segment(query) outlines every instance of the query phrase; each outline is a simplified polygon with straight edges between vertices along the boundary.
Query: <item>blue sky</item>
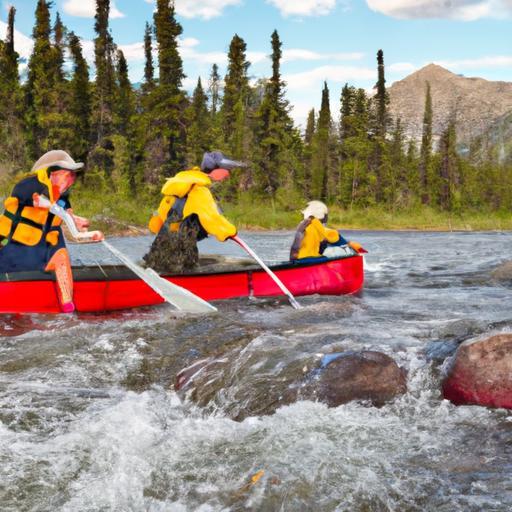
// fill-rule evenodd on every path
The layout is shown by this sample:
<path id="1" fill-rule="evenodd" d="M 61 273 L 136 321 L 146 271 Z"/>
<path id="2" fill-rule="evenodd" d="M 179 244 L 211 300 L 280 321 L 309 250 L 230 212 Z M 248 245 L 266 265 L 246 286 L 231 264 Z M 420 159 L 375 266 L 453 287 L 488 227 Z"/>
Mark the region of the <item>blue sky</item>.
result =
<path id="1" fill-rule="evenodd" d="M 496 80 L 512 81 L 512 0 L 371 0 L 175 0 L 176 10 L 183 29 L 181 52 L 187 77 L 185 87 L 191 91 L 200 75 L 206 82 L 213 62 L 217 63 L 224 75 L 227 49 L 233 34 L 238 33 L 247 43 L 251 77 L 255 79 L 270 75 L 270 34 L 277 28 L 283 43 L 284 54 L 282 71 L 287 84 L 287 97 L 295 107 L 293 114 L 299 123 L 303 122 L 308 110 L 319 105 L 323 79 L 328 81 L 334 112 L 338 111 L 338 100 L 341 88 L 345 81 L 370 90 L 376 80 L 375 55 L 379 47 L 384 50 L 388 85 L 431 62 L 439 63 L 456 73 Z M 151 21 L 154 8 L 154 0 L 111 0 L 111 27 L 115 42 L 124 50 L 130 66 L 130 75 L 133 81 L 140 81 L 143 73 L 142 42 L 145 22 Z M 94 0 L 54 0 L 54 11 L 60 11 L 65 25 L 82 37 L 88 58 L 92 59 Z M 1 0 L 0 37 L 4 37 L 8 5 L 17 7 L 17 49 L 23 56 L 29 53 L 36 0 Z"/>

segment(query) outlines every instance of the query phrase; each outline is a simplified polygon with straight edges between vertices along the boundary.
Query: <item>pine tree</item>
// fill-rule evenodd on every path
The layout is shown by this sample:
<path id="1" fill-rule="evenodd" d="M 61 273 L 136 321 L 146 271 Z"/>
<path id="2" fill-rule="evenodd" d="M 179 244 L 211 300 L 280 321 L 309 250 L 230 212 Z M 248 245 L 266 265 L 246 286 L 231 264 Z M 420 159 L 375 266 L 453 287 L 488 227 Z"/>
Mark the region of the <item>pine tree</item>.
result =
<path id="1" fill-rule="evenodd" d="M 50 38 L 51 32 L 49 8 L 51 4 L 45 0 L 38 0 L 35 13 L 36 20 L 33 31 L 34 48 L 28 63 L 28 78 L 25 86 L 26 96 L 26 121 L 29 145 L 32 159 L 37 159 L 41 153 L 47 150 L 47 132 L 43 126 L 44 120 L 51 114 L 53 105 L 53 87 L 55 80 L 53 61 L 53 53 Z"/>
<path id="2" fill-rule="evenodd" d="M 372 159 L 372 169 L 375 177 L 374 192 L 375 201 L 378 203 L 389 200 L 390 190 L 390 174 L 389 163 L 387 157 L 387 148 L 386 141 L 388 118 L 387 108 L 389 101 L 389 97 L 387 93 L 385 83 L 386 83 L 385 76 L 384 59 L 383 50 L 378 50 L 377 55 L 378 79 L 375 87 L 376 91 L 376 95 L 373 99 L 375 107 L 374 148 Z"/>
<path id="3" fill-rule="evenodd" d="M 209 81 L 208 92 L 209 90 L 210 98 L 211 110 L 212 116 L 216 115 L 219 109 L 220 99 L 220 77 L 217 64 L 213 63 Z"/>
<path id="4" fill-rule="evenodd" d="M 197 85 L 193 93 L 192 101 L 187 113 L 189 120 L 188 138 L 187 167 L 191 167 L 197 165 L 201 162 L 204 152 L 209 151 L 212 143 L 211 122 L 211 117 L 208 108 L 208 98 L 202 86 L 201 78 L 198 78 Z"/>
<path id="5" fill-rule="evenodd" d="M 225 79 L 224 93 L 222 109 L 222 124 L 225 140 L 232 151 L 234 146 L 230 141 L 234 134 L 237 116 L 236 107 L 239 111 L 239 116 L 244 113 L 247 105 L 249 83 L 247 74 L 249 63 L 246 59 L 246 44 L 244 40 L 235 34 L 230 44 L 228 55 L 228 70 Z M 238 158 L 243 155 L 233 155 Z"/>
<path id="6" fill-rule="evenodd" d="M 146 152 L 151 154 L 154 163 L 148 162 L 153 168 L 157 163 L 160 175 L 172 175 L 186 166 L 186 127 L 183 121 L 187 104 L 185 95 L 181 88 L 184 77 L 182 61 L 178 51 L 178 38 L 182 32 L 182 26 L 176 21 L 174 3 L 167 0 L 157 0 L 157 8 L 154 16 L 155 34 L 158 47 L 159 67 L 159 79 L 158 86 L 152 91 L 148 111 L 147 127 L 152 133 L 146 145 Z"/>
<path id="7" fill-rule="evenodd" d="M 459 159 L 456 149 L 456 131 L 453 117 L 449 122 L 440 139 L 440 160 L 438 173 L 440 178 L 439 197 L 438 202 L 440 207 L 445 210 L 452 210 L 460 205 L 460 195 L 457 188 L 460 184 Z"/>
<path id="8" fill-rule="evenodd" d="M 92 123 L 93 136 L 99 159 L 96 163 L 108 172 L 111 171 L 111 163 L 107 152 L 112 149 L 108 137 L 112 134 L 113 112 L 113 98 L 115 86 L 114 56 L 115 46 L 109 28 L 110 0 L 96 0 L 95 30 L 97 35 L 94 41 L 96 75 L 93 104 Z"/>
<path id="9" fill-rule="evenodd" d="M 372 150 L 372 144 L 369 138 L 369 102 L 365 90 L 360 88 L 355 91 L 348 87 L 343 96 L 348 99 L 346 110 L 342 108 L 342 115 L 347 118 L 342 117 L 343 131 L 343 137 L 341 141 L 341 153 L 342 157 L 340 171 L 338 200 L 343 204 L 348 204 L 351 210 L 354 206 L 366 206 L 372 202 L 371 185 L 371 177 L 368 166 L 369 157 Z"/>
<path id="10" fill-rule="evenodd" d="M 304 175 L 302 188 L 305 199 L 312 199 L 312 190 L 313 186 L 312 181 L 312 171 L 314 148 L 314 137 L 316 129 L 316 123 L 315 110 L 311 109 L 308 114 L 304 136 Z"/>
<path id="11" fill-rule="evenodd" d="M 91 94 L 89 80 L 89 71 L 87 62 L 83 56 L 81 43 L 79 38 L 72 31 L 69 35 L 69 49 L 73 63 L 73 73 L 70 85 L 71 94 L 69 111 L 72 117 L 75 128 L 75 134 L 74 143 L 71 149 L 73 156 L 82 161 L 86 159 L 89 145 L 90 137 Z"/>
<path id="12" fill-rule="evenodd" d="M 420 188 L 421 200 L 423 204 L 430 204 L 430 181 L 432 161 L 432 126 L 433 116 L 431 92 L 430 84 L 427 82 L 426 87 L 425 106 L 424 110 L 422 139 L 421 144 L 419 170 Z"/>
<path id="13" fill-rule="evenodd" d="M 274 198 L 278 188 L 284 184 L 284 178 L 293 170 L 287 164 L 287 152 L 290 145 L 290 133 L 291 121 L 288 114 L 288 104 L 284 98 L 284 83 L 281 78 L 280 67 L 280 62 L 282 54 L 282 44 L 278 34 L 275 30 L 271 36 L 272 54 L 272 75 L 266 84 L 264 96 L 257 113 L 255 142 L 258 149 L 257 173 L 256 175 L 258 188 L 267 192 Z"/>
<path id="14" fill-rule="evenodd" d="M 154 68 L 152 50 L 152 29 L 149 23 L 146 22 L 144 38 L 144 52 L 145 58 L 144 77 L 143 92 L 146 94 L 153 89 L 155 84 L 154 77 Z"/>
<path id="15" fill-rule="evenodd" d="M 130 135 L 132 119 L 135 113 L 135 99 L 133 90 L 129 79 L 127 62 L 122 51 L 118 49 L 117 54 L 117 67 L 116 71 L 117 77 L 117 85 L 114 103 L 115 111 L 115 121 L 116 132 L 125 137 Z"/>
<path id="16" fill-rule="evenodd" d="M 16 9 L 10 6 L 8 14 L 7 32 L 5 42 L 0 39 L 0 153 L 2 157 L 2 163 L 10 169 L 18 170 L 23 168 L 26 158 L 24 133 L 22 119 L 22 96 L 18 70 L 18 62 L 19 56 L 14 48 L 14 26 Z"/>
<path id="17" fill-rule="evenodd" d="M 313 197 L 317 198 L 323 201 L 327 201 L 329 197 L 328 191 L 329 177 L 331 169 L 333 157 L 331 150 L 331 140 L 332 120 L 330 111 L 329 90 L 326 81 L 322 91 L 322 98 L 315 136 L 312 172 L 312 183 Z"/>

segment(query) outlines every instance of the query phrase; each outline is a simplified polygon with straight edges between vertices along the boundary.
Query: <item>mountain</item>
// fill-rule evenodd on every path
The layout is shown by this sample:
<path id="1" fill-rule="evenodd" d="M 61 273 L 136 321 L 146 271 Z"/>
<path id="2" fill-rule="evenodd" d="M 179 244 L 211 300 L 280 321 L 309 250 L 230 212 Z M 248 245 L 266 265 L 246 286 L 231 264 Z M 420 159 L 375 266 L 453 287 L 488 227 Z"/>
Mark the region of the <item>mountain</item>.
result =
<path id="1" fill-rule="evenodd" d="M 421 140 L 426 88 L 426 82 L 430 83 L 433 109 L 433 132 L 435 139 L 439 137 L 451 116 L 456 118 L 458 141 L 465 145 L 472 139 L 488 132 L 495 123 L 512 111 L 512 82 L 490 81 L 480 78 L 470 78 L 455 74 L 438 65 L 430 64 L 399 81 L 394 83 L 388 90 L 390 98 L 390 111 L 393 118 L 401 117 L 407 136 Z"/>

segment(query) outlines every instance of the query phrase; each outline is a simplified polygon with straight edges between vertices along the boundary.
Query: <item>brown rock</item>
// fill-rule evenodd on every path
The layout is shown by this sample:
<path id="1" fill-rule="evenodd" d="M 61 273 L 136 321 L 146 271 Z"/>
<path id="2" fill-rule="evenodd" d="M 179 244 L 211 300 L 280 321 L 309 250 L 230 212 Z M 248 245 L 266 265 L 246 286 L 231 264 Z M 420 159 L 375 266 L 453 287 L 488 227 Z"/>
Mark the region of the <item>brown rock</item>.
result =
<path id="1" fill-rule="evenodd" d="M 512 334 L 500 334 L 485 338 L 479 338 L 475 340 L 469 340 L 461 344 L 453 358 L 442 386 L 444 397 L 458 405 L 469 404 L 512 409 Z"/>
<path id="2" fill-rule="evenodd" d="M 512 284 L 512 261 L 507 261 L 494 269 L 491 273 L 491 279 L 496 282 Z"/>
<path id="3" fill-rule="evenodd" d="M 399 367 L 392 358 L 382 353 L 374 351 L 363 351 L 342 353 L 328 363 L 321 373 L 315 392 L 318 400 L 327 403 L 330 407 L 335 407 L 353 400 L 368 400 L 374 405 L 380 406 L 397 396 L 407 391 L 405 371 Z"/>

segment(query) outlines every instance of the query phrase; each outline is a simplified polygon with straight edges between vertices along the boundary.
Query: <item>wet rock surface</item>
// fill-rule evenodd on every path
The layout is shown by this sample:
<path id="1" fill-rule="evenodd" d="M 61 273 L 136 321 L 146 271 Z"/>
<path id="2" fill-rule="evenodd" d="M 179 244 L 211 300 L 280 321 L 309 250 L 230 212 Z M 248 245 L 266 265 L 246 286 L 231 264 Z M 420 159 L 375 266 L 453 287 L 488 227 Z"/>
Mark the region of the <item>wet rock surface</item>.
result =
<path id="1" fill-rule="evenodd" d="M 375 351 L 361 351 L 336 354 L 331 354 L 323 358 L 322 364 L 317 383 L 307 387 L 313 391 L 312 396 L 332 407 L 337 406 L 355 400 L 367 401 L 376 406 L 381 406 L 399 395 L 403 394 L 407 391 L 406 378 L 406 372 L 398 366 L 394 360 L 385 354 Z M 302 396 L 308 396 L 308 393 L 302 393 Z"/>
<path id="2" fill-rule="evenodd" d="M 512 286 L 512 261 L 507 261 L 494 268 L 491 272 L 491 278 L 493 282 L 499 283 L 505 285 Z"/>
<path id="3" fill-rule="evenodd" d="M 469 340 L 461 344 L 453 358 L 447 371 L 447 375 L 443 383 L 443 396 L 456 404 L 472 404 L 493 407 L 500 407 L 512 409 L 512 334 L 499 334 L 493 336 L 475 340 Z"/>
<path id="4" fill-rule="evenodd" d="M 312 400 L 321 402 L 333 407 L 355 400 L 367 402 L 373 405 L 380 406 L 407 391 L 405 371 L 399 367 L 391 357 L 375 351 L 351 352 L 327 354 L 320 358 L 318 354 L 296 359 L 292 364 L 283 365 L 276 374 L 275 368 L 262 368 L 257 362 L 255 353 L 249 357 L 240 366 L 240 354 L 236 355 L 239 361 L 233 362 L 233 353 L 221 357 L 204 359 L 197 361 L 177 374 L 174 385 L 175 389 L 184 393 L 201 406 L 207 406 L 215 403 L 227 410 L 234 419 L 240 420 L 252 415 L 273 414 L 279 407 L 301 400 Z M 251 387 L 243 389 L 240 385 L 242 371 L 246 372 L 252 368 L 258 368 L 258 377 L 251 379 Z"/>

